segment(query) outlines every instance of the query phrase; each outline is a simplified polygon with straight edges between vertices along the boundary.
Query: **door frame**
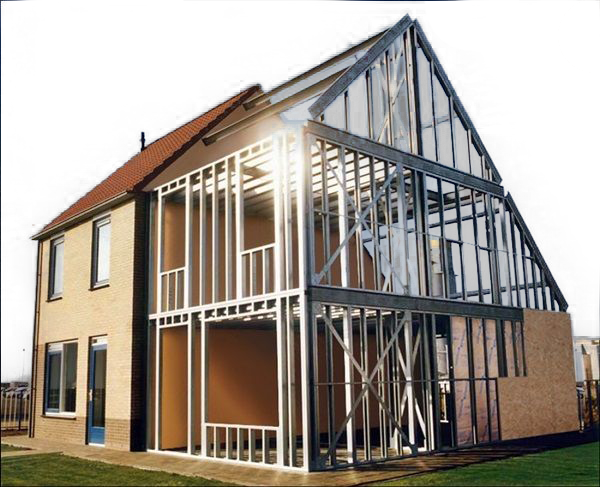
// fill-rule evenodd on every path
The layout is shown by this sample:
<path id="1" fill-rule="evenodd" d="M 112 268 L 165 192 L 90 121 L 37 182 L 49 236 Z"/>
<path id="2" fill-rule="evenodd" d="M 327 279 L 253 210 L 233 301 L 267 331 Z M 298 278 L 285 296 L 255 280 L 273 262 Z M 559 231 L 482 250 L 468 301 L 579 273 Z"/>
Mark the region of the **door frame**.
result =
<path id="1" fill-rule="evenodd" d="M 105 442 L 105 426 L 101 428 L 97 426 L 93 432 L 92 422 L 93 414 L 93 397 L 94 375 L 96 364 L 96 359 L 95 352 L 103 350 L 107 351 L 107 341 L 106 337 L 99 337 L 95 338 L 92 338 L 89 349 L 88 372 L 88 384 L 86 400 L 87 404 L 87 414 L 86 429 L 87 445 L 104 446 Z M 99 438 L 94 438 L 95 442 L 91 438 L 97 435 L 101 435 L 101 442 Z M 106 369 L 105 371 L 105 390 L 106 388 Z"/>

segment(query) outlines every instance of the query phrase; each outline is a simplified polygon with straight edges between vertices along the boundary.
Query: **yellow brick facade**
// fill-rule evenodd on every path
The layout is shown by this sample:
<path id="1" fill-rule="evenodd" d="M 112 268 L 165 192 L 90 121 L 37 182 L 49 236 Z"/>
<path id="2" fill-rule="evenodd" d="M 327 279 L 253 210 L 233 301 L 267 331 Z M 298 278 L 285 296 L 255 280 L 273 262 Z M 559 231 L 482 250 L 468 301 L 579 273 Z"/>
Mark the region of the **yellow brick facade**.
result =
<path id="1" fill-rule="evenodd" d="M 41 243 L 41 269 L 39 287 L 39 311 L 35 387 L 35 404 L 33 432 L 35 437 L 56 439 L 83 444 L 86 439 L 87 396 L 89 365 L 89 347 L 91 338 L 106 335 L 108 343 L 106 387 L 106 428 L 105 439 L 107 447 L 128 450 L 131 444 L 132 378 L 132 353 L 133 321 L 135 312 L 134 297 L 135 277 L 134 268 L 136 205 L 139 213 L 139 200 L 132 199 L 111 210 L 110 276 L 108 287 L 90 290 L 93 220 L 88 220 L 64 231 L 64 249 L 63 292 L 61 300 L 48 301 L 50 238 Z M 59 418 L 44 414 L 44 386 L 46 346 L 50 343 L 74 339 L 78 342 L 77 369 L 77 389 L 75 418 Z"/>

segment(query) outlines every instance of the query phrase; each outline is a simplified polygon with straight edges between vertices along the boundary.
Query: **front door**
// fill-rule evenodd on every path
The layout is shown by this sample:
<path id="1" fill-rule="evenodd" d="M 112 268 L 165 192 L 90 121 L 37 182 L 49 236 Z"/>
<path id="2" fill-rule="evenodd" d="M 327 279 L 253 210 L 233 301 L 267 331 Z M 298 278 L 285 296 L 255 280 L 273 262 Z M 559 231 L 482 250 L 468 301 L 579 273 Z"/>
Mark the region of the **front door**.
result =
<path id="1" fill-rule="evenodd" d="M 106 342 L 97 342 L 92 344 L 90 356 L 90 371 L 88 395 L 88 443 L 93 444 L 104 444 L 105 438 L 105 423 L 106 381 L 106 368 L 107 346 Z"/>

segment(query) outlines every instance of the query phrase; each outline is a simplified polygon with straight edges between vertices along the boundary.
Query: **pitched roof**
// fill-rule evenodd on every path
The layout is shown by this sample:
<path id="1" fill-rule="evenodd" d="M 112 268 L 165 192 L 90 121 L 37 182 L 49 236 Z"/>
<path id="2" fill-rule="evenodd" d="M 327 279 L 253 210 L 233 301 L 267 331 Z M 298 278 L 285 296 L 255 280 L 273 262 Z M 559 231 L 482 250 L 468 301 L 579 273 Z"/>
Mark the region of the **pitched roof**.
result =
<path id="1" fill-rule="evenodd" d="M 203 114 L 153 142 L 142 151 L 138 153 L 49 223 L 33 238 L 37 237 L 42 233 L 124 193 L 137 191 L 211 130 L 234 110 L 260 89 L 259 84 L 250 87 Z"/>

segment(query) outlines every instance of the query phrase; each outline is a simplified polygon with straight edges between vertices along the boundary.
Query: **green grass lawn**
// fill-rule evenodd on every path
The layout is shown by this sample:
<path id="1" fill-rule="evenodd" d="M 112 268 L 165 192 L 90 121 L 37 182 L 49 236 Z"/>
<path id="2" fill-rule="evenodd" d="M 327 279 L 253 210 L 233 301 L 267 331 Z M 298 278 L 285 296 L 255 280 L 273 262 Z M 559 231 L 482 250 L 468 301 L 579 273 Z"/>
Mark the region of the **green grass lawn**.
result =
<path id="1" fill-rule="evenodd" d="M 380 485 L 451 486 L 459 485 L 474 486 L 504 485 L 508 486 L 547 485 L 561 485 L 596 486 L 600 484 L 599 472 L 600 444 L 598 442 L 540 453 L 468 466 L 440 472 L 407 477 L 385 483 Z M 218 482 L 198 477 L 193 477 L 112 465 L 70 457 L 59 454 L 33 454 L 25 456 L 3 458 L 1 468 L 1 485 L 48 485 L 52 486 L 75 485 L 170 485 L 174 486 L 201 485 L 225 485 Z M 2 451 L 6 451 L 7 445 L 2 445 Z"/>
<path id="2" fill-rule="evenodd" d="M 586 486 L 600 486 L 600 448 L 600 443 L 596 442 L 582 445 L 506 459 L 478 464 L 435 473 L 417 475 L 391 481 L 380 485 L 395 486 L 490 486 L 494 485 L 513 486 L 565 486 L 569 485 Z"/>
<path id="3" fill-rule="evenodd" d="M 1 448 L 1 452 L 8 452 L 15 451 L 28 450 L 27 448 L 11 446 L 12 445 L 2 444 L 4 443 L 0 444 Z"/>
<path id="4" fill-rule="evenodd" d="M 203 478 L 186 476 L 156 471 L 150 471 L 128 467 L 118 466 L 85 460 L 58 454 L 35 454 L 23 456 L 3 458 L 1 466 L 1 486 L 54 486 L 95 485 L 112 486 L 129 485 L 144 486 L 149 485 L 192 486 L 225 485 L 221 483 Z"/>

